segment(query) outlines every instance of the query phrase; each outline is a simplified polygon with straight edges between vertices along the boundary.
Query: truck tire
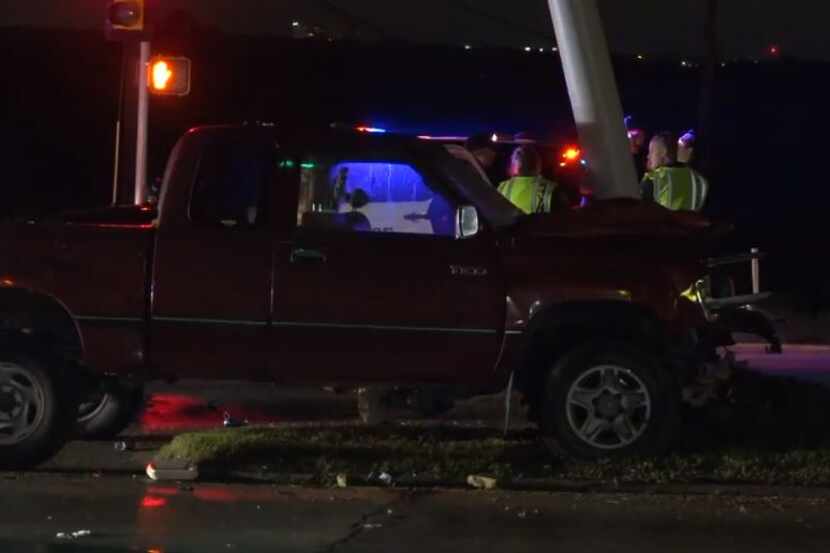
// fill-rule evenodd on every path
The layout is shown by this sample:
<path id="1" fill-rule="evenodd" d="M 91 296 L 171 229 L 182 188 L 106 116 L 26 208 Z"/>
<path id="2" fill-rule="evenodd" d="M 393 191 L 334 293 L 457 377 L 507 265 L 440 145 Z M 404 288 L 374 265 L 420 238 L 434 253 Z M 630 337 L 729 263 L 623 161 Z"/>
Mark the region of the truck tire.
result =
<path id="1" fill-rule="evenodd" d="M 552 452 L 561 457 L 583 460 L 623 456 L 660 455 L 666 452 L 679 423 L 680 392 L 672 375 L 660 367 L 656 359 L 644 349 L 632 344 L 616 342 L 594 342 L 580 347 L 560 359 L 550 371 L 546 383 L 541 424 L 543 439 Z"/>
<path id="2" fill-rule="evenodd" d="M 80 437 L 86 439 L 97 439 L 101 440 L 114 438 L 124 430 L 133 421 L 143 405 L 144 399 L 143 386 L 131 386 L 119 383 L 107 389 L 92 394 L 80 402 L 75 428 L 76 434 Z"/>
<path id="3" fill-rule="evenodd" d="M 63 447 L 68 438 L 74 409 L 75 395 L 65 381 L 63 367 L 59 366 L 60 361 L 28 351 L 0 353 L 0 469 L 28 469 L 46 460 Z"/>

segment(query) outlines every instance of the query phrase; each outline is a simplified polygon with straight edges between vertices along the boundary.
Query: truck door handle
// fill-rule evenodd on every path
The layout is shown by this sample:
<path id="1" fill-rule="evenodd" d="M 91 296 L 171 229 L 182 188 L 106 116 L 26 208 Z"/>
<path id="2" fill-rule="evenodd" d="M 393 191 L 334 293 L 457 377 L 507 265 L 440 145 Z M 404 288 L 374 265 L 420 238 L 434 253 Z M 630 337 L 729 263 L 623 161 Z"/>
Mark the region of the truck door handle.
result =
<path id="1" fill-rule="evenodd" d="M 291 263 L 309 262 L 318 263 L 327 263 L 327 256 L 322 252 L 312 249 L 297 248 L 292 250 L 290 259 Z"/>

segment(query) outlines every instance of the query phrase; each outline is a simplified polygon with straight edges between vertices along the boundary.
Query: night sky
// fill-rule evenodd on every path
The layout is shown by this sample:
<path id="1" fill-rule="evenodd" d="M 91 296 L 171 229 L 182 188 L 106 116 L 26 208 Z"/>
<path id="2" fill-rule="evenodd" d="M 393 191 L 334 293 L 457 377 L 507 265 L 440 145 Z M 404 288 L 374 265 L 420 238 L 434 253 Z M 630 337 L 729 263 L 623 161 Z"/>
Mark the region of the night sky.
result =
<path id="1" fill-rule="evenodd" d="M 389 37 L 428 42 L 481 45 L 538 46 L 553 45 L 553 33 L 546 0 L 297 0 L 149 0 L 162 17 L 171 11 L 184 9 L 194 14 L 199 21 L 233 32 L 287 34 L 293 19 L 320 24 L 336 30 L 348 29 L 357 20 L 366 35 L 371 36 L 381 32 Z M 769 44 L 780 44 L 785 55 L 830 60 L 830 40 L 826 40 L 830 3 L 822 0 L 722 0 L 720 25 L 724 57 L 760 57 Z M 612 49 L 621 52 L 660 55 L 693 56 L 702 53 L 702 28 L 704 0 L 600 0 Z M 36 25 L 54 27 L 99 28 L 108 0 L 1 0 L 0 5 L 0 25 Z"/>

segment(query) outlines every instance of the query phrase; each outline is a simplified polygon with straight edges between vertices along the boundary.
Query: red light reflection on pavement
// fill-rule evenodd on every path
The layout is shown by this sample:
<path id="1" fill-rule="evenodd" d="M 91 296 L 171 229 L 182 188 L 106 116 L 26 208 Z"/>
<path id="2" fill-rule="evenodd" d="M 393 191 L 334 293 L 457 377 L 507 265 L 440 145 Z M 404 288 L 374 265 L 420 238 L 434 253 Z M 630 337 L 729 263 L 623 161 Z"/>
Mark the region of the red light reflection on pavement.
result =
<path id="1" fill-rule="evenodd" d="M 178 433 L 184 431 L 216 428 L 223 426 L 223 413 L 228 412 L 237 422 L 246 420 L 251 424 L 270 424 L 294 421 L 327 420 L 357 417 L 355 401 L 348 397 L 338 397 L 317 392 L 307 395 L 291 395 L 263 398 L 251 401 L 243 399 L 232 402 L 223 401 L 220 405 L 210 405 L 210 394 L 185 391 L 160 391 L 152 394 L 138 421 L 138 425 L 142 433 L 151 434 Z"/>
<path id="2" fill-rule="evenodd" d="M 164 394 L 162 395 L 154 395 L 147 407 L 143 412 L 140 421 L 141 428 L 146 431 L 174 430 L 188 428 L 201 428 L 214 427 L 221 422 L 221 413 L 209 408 L 205 402 L 190 396 L 174 394 Z"/>
<path id="3" fill-rule="evenodd" d="M 147 495 L 142 498 L 141 503 L 141 508 L 146 509 L 154 509 L 161 508 L 166 506 L 168 501 L 166 498 L 162 497 Z"/>

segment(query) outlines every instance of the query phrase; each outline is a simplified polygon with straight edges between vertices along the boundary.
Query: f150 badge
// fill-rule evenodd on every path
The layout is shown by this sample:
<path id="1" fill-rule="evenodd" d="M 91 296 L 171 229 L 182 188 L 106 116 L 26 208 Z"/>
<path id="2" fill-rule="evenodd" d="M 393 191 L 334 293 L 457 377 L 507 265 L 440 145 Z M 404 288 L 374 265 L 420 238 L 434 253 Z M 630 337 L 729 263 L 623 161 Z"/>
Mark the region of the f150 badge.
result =
<path id="1" fill-rule="evenodd" d="M 488 273 L 487 269 L 483 267 L 468 266 L 456 265 L 450 265 L 450 271 L 453 276 L 482 277 L 487 275 Z"/>

